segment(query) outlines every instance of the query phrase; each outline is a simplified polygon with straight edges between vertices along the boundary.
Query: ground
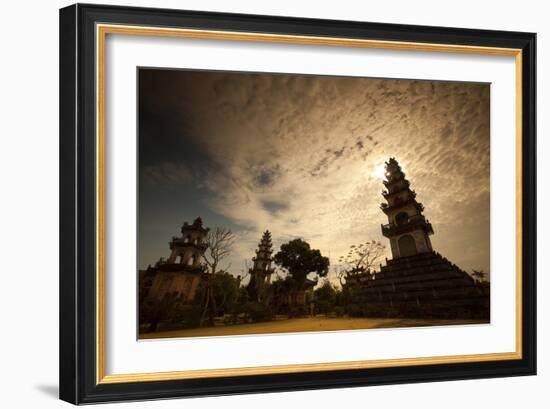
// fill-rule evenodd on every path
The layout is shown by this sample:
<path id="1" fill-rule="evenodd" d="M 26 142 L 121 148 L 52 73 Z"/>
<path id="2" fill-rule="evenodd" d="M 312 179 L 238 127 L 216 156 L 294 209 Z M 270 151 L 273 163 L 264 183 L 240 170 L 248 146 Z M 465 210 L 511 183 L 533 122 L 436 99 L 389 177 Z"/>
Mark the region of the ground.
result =
<path id="1" fill-rule="evenodd" d="M 396 319 L 360 318 L 341 318 L 309 317 L 284 320 L 226 326 L 208 327 L 140 334 L 140 339 L 185 337 L 208 336 L 219 336 L 299 332 L 347 330 L 383 328 L 410 327 L 448 325 L 473 324 L 485 323 L 483 321 L 473 320 L 448 320 L 426 319 Z"/>

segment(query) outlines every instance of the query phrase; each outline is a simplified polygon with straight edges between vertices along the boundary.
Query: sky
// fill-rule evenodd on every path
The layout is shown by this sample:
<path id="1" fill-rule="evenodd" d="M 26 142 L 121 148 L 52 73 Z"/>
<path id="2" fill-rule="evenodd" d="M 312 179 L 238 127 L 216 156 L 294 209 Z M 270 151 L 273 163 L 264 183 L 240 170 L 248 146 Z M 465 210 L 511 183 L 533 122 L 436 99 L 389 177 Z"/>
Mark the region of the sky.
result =
<path id="1" fill-rule="evenodd" d="M 424 214 L 433 226 L 435 234 L 431 236 L 433 248 L 466 271 L 479 268 L 489 273 L 490 173 L 490 85 L 473 83 L 281 74 L 145 69 L 139 69 L 139 235 L 138 244 L 140 269 L 170 255 L 168 241 L 180 233 L 181 225 L 201 216 L 207 227 L 223 226 L 231 229 L 237 238 L 231 255 L 222 266 L 235 275 L 242 275 L 246 268 L 245 261 L 253 257 L 263 231 L 271 230 L 275 253 L 283 242 L 302 237 L 331 260 L 330 280 L 335 280 L 339 257 L 347 253 L 350 246 L 374 239 L 386 244 L 386 257 L 391 258 L 389 242 L 381 233 L 380 225 L 389 222 L 380 208 L 383 164 L 391 156 L 398 160 L 425 210 Z"/>

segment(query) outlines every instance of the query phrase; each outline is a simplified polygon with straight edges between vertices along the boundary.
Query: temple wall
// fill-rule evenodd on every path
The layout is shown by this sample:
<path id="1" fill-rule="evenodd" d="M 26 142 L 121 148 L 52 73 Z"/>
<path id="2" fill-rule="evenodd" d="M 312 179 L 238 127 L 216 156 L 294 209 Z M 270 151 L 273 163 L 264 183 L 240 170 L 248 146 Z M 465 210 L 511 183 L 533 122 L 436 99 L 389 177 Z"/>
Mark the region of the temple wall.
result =
<path id="1" fill-rule="evenodd" d="M 182 233 L 182 238 L 186 239 L 187 237 L 191 243 L 195 242 L 196 240 L 196 244 L 199 244 L 203 242 L 206 235 L 205 233 L 199 230 L 191 230 L 183 232 Z"/>
<path id="2" fill-rule="evenodd" d="M 403 200 L 407 200 L 409 197 L 409 192 L 408 190 L 404 190 L 394 195 L 389 198 L 388 199 L 388 204 L 391 206 L 393 206 L 398 199 Z"/>
<path id="3" fill-rule="evenodd" d="M 400 213 L 402 212 L 406 212 L 409 216 L 410 217 L 418 214 L 418 210 L 416 208 L 413 204 L 408 204 L 404 206 L 399 208 L 392 211 L 388 214 L 388 218 L 390 223 L 396 223 L 395 216 Z"/>
<path id="4" fill-rule="evenodd" d="M 415 317 L 470 318 L 489 320 L 490 314 L 490 289 L 488 285 L 480 285 L 468 274 L 437 253 L 431 252 L 411 257 L 389 260 L 387 265 L 382 267 L 375 279 L 363 284 L 362 295 L 368 301 L 359 305 L 363 315 L 374 317 Z"/>
<path id="5" fill-rule="evenodd" d="M 432 251 L 431 244 L 430 245 L 426 239 L 427 236 L 424 231 L 420 230 L 416 230 L 410 233 L 410 235 L 412 235 L 415 240 L 418 252 L 421 253 Z"/>
<path id="6" fill-rule="evenodd" d="M 393 258 L 399 258 L 400 254 L 398 244 L 398 240 L 402 237 L 408 235 L 412 236 L 415 240 L 416 248 L 418 253 L 423 253 L 432 251 L 431 242 L 429 238 L 421 229 L 402 234 L 391 238 L 390 241 L 390 245 L 392 253 Z"/>
<path id="7" fill-rule="evenodd" d="M 157 301 L 161 300 L 164 295 L 168 292 L 170 288 L 172 279 L 171 274 L 163 273 L 157 273 L 154 278 L 151 287 L 149 291 L 148 298 Z"/>
<path id="8" fill-rule="evenodd" d="M 397 259 L 395 258 L 399 258 L 399 251 L 396 237 L 392 237 L 391 239 L 390 237 L 390 246 L 392 254 L 392 258 Z"/>
<path id="9" fill-rule="evenodd" d="M 187 298 L 187 302 L 191 304 L 194 300 L 198 286 L 199 286 L 201 280 L 201 276 L 199 275 L 195 275 L 191 277 L 190 278 L 190 283 L 188 289 Z"/>
<path id="10" fill-rule="evenodd" d="M 185 302 L 189 303 L 193 301 L 200 279 L 200 275 L 181 272 L 158 272 L 155 277 L 148 295 L 147 297 L 159 303 L 166 294 L 176 293 L 180 297 L 184 298 Z"/>
<path id="11" fill-rule="evenodd" d="M 192 247 L 177 247 L 173 249 L 171 254 L 168 260 L 168 263 L 175 263 L 194 266 L 196 267 L 200 265 L 202 260 L 202 256 L 203 252 L 199 249 Z M 193 258 L 191 257 L 195 257 L 194 261 L 189 265 L 189 261 Z M 181 263 L 177 258 L 181 256 Z"/>

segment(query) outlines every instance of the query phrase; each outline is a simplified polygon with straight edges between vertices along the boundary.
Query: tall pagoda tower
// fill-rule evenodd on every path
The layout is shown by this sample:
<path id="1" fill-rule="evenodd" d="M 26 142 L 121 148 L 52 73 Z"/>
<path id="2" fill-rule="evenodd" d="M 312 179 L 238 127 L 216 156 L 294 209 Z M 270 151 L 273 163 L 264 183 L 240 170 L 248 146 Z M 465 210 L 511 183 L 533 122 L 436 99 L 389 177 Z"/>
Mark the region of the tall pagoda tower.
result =
<path id="1" fill-rule="evenodd" d="M 396 259 L 433 251 L 430 237 L 434 232 L 432 226 L 423 214 L 424 206 L 416 200 L 416 193 L 410 189 L 410 184 L 396 159 L 391 157 L 385 164 L 385 174 L 386 178 L 383 182 L 387 190 L 381 192 L 387 202 L 381 204 L 381 210 L 387 215 L 389 223 L 381 226 L 383 235 L 389 239 L 393 258 Z"/>
<path id="2" fill-rule="evenodd" d="M 262 238 L 256 251 L 256 256 L 252 259 L 253 263 L 253 267 L 249 271 L 251 278 L 247 287 L 249 294 L 251 300 L 263 303 L 268 302 L 268 291 L 272 274 L 275 270 L 270 266 L 273 260 L 272 255 L 272 243 L 271 234 L 267 229 L 263 234 Z"/>
<path id="3" fill-rule="evenodd" d="M 410 184 L 395 158 L 390 158 L 386 163 L 384 184 L 386 188 L 382 193 L 387 202 L 381 204 L 381 209 L 388 218 L 388 224 L 382 225 L 382 234 L 390 240 L 392 259 L 386 260 L 386 265 L 381 265 L 374 279 L 363 282 L 362 294 L 368 301 L 362 306 L 365 316 L 461 319 L 476 319 L 482 322 L 489 322 L 490 314 L 490 286 L 480 285 L 466 272 L 432 249 L 430 237 L 434 232 L 431 223 L 423 216 L 424 206 L 416 200 L 416 193 L 410 189 Z"/>

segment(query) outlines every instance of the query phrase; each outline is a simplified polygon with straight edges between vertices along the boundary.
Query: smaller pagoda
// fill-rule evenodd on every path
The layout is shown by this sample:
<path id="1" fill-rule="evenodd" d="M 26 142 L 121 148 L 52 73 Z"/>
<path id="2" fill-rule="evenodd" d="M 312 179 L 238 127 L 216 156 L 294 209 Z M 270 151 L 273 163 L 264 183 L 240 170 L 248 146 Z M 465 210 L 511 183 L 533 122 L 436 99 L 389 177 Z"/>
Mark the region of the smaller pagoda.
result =
<path id="1" fill-rule="evenodd" d="M 275 269 L 270 266 L 273 260 L 272 255 L 272 243 L 271 234 L 267 229 L 263 234 L 257 250 L 256 251 L 256 256 L 252 258 L 253 266 L 249 271 L 250 277 L 250 281 L 247 287 L 250 300 L 265 304 L 269 303 L 269 288 L 272 275 Z"/>
<path id="2" fill-rule="evenodd" d="M 139 315 L 140 325 L 147 326 L 149 331 L 155 331 L 160 323 L 177 323 L 179 313 L 193 303 L 198 287 L 205 274 L 206 269 L 203 260 L 203 256 L 208 246 L 206 240 L 209 229 L 204 227 L 201 217 L 197 217 L 192 224 L 185 222 L 181 228 L 181 236 L 172 238 L 169 245 L 171 252 L 167 260 L 160 258 L 154 266 L 150 266 L 139 274 Z"/>

